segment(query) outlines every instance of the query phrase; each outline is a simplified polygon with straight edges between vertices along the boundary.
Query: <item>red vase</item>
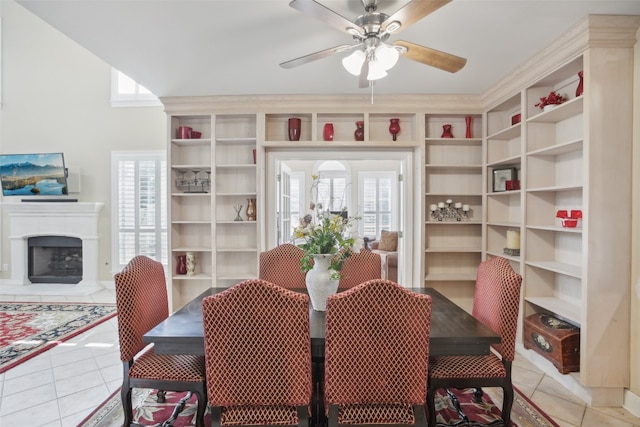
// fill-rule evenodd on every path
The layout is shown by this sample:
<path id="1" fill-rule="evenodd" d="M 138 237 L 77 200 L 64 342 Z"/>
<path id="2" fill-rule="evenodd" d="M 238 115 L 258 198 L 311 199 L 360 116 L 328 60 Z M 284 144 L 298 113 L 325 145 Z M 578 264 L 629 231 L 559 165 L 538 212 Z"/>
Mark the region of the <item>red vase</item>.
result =
<path id="1" fill-rule="evenodd" d="M 183 275 L 187 273 L 186 255 L 178 255 L 177 257 L 176 274 L 181 275 Z"/>
<path id="2" fill-rule="evenodd" d="M 468 116 L 466 118 L 465 116 L 466 132 L 466 138 L 472 138 L 472 117 Z"/>
<path id="3" fill-rule="evenodd" d="M 364 141 L 364 121 L 357 121 L 356 124 L 356 129 L 354 133 L 355 140 L 358 141 Z"/>
<path id="4" fill-rule="evenodd" d="M 288 121 L 288 130 L 289 140 L 292 141 L 299 141 L 300 138 L 301 120 L 300 118 L 290 118 Z"/>
<path id="5" fill-rule="evenodd" d="M 324 125 L 323 136 L 324 140 L 327 141 L 333 141 L 334 135 L 334 128 L 332 123 L 327 123 Z"/>
<path id="6" fill-rule="evenodd" d="M 444 125 L 443 126 L 443 132 L 441 136 L 441 138 L 453 138 L 452 129 L 452 125 L 450 124 L 446 124 Z"/>
<path id="7" fill-rule="evenodd" d="M 579 71 L 578 74 L 579 78 L 579 82 L 577 87 L 576 90 L 576 97 L 581 96 L 583 93 L 583 71 Z"/>
<path id="8" fill-rule="evenodd" d="M 399 123 L 399 118 L 391 118 L 390 121 L 389 131 L 392 135 L 393 141 L 397 141 L 397 135 L 400 133 L 401 129 Z"/>

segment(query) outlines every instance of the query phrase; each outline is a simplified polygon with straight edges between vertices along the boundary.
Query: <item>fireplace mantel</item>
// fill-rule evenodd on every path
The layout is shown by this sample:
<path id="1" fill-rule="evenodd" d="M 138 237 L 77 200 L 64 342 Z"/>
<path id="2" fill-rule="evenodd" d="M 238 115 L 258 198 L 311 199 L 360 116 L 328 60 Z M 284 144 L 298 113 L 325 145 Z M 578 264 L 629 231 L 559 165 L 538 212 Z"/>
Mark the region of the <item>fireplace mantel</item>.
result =
<path id="1" fill-rule="evenodd" d="M 94 292 L 102 288 L 98 280 L 98 242 L 99 238 L 98 223 L 98 215 L 104 204 L 89 202 L 31 202 L 5 203 L 0 204 L 1 208 L 9 215 L 9 238 L 11 249 L 11 258 L 10 265 L 11 279 L 4 282 L 13 288 L 25 290 L 37 287 L 29 281 L 27 268 L 28 256 L 27 242 L 30 237 L 41 236 L 60 236 L 75 237 L 82 240 L 83 262 L 83 279 L 76 285 L 63 285 L 67 288 L 71 286 L 75 287 L 73 293 L 85 294 Z M 37 284 L 38 293 L 46 293 L 47 288 L 60 288 L 60 286 L 49 284 Z"/>

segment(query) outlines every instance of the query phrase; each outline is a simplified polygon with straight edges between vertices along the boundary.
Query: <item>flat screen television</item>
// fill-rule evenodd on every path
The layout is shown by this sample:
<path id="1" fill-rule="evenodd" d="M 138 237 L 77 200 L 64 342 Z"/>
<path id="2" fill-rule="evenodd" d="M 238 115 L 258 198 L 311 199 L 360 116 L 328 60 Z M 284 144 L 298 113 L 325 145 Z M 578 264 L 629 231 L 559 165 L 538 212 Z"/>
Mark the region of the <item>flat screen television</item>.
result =
<path id="1" fill-rule="evenodd" d="M 68 195 L 67 182 L 67 170 L 65 166 L 63 153 L 38 153 L 34 154 L 0 154 L 0 178 L 3 196 L 61 196 Z"/>

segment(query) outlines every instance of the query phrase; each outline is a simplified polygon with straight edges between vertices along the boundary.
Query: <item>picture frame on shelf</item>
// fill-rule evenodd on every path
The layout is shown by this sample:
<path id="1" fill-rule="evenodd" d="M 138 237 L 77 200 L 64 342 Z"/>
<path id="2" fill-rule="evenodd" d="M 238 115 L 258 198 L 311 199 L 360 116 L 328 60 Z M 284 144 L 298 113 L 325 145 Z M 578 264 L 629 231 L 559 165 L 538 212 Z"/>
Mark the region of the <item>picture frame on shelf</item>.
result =
<path id="1" fill-rule="evenodd" d="M 506 181 L 513 181 L 517 180 L 517 168 L 513 167 L 506 168 L 498 168 L 493 170 L 493 181 L 492 192 L 503 192 L 507 190 Z"/>

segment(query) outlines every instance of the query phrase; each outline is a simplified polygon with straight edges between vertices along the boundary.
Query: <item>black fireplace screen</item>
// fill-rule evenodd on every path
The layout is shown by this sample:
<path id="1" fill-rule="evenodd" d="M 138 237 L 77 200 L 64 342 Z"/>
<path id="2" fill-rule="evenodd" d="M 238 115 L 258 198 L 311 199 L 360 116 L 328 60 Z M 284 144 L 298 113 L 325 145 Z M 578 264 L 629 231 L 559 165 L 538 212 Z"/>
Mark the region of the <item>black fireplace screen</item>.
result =
<path id="1" fill-rule="evenodd" d="M 55 283 L 78 284 L 82 279 L 82 240 L 78 238 L 62 236 L 37 236 L 28 239 L 28 274 L 29 280 L 33 283 Z"/>

